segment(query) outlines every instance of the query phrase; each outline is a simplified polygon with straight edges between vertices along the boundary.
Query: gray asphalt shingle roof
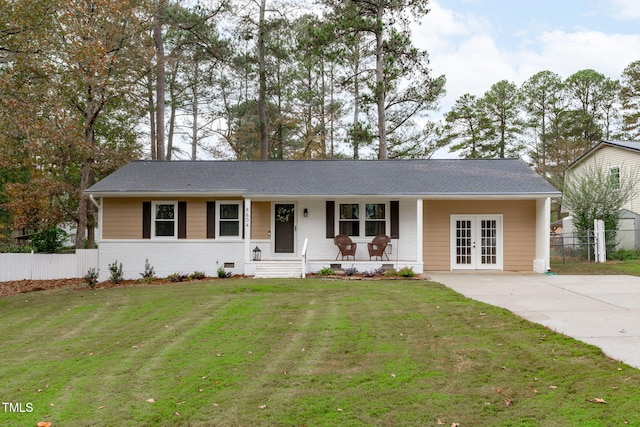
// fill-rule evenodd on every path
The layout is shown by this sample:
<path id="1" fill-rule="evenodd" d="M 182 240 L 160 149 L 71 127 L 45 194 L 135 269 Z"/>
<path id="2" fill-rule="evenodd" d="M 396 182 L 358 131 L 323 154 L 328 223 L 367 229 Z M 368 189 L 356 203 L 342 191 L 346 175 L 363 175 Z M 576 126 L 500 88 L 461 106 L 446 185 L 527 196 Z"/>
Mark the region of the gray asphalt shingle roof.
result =
<path id="1" fill-rule="evenodd" d="M 640 141 L 629 141 L 607 140 L 601 140 L 596 144 L 577 158 L 569 165 L 567 169 L 570 169 L 587 157 L 596 151 L 605 146 L 617 147 L 618 148 L 636 151 L 640 151 Z"/>
<path id="2" fill-rule="evenodd" d="M 561 194 L 545 180 L 534 172 L 524 161 L 518 159 L 482 160 L 433 159 L 429 160 L 334 160 L 266 161 L 134 161 L 123 167 L 88 189 L 86 193 L 97 195 L 136 193 L 235 193 L 247 195 L 337 196 L 366 195 L 509 195 L 519 194 L 542 195 L 557 195 Z"/>

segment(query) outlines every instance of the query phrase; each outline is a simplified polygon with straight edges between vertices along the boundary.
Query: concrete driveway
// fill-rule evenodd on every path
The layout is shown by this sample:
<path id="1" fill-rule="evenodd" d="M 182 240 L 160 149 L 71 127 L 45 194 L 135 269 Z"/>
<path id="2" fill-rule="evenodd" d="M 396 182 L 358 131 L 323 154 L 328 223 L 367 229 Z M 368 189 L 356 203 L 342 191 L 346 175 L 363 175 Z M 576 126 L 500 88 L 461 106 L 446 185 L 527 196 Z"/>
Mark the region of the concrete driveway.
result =
<path id="1" fill-rule="evenodd" d="M 630 276 L 552 276 L 541 274 L 497 273 L 434 273 L 426 273 L 433 280 L 441 283 L 470 298 L 506 309 L 528 320 L 544 325 L 555 331 L 599 347 L 610 357 L 640 369 L 640 277 Z"/>

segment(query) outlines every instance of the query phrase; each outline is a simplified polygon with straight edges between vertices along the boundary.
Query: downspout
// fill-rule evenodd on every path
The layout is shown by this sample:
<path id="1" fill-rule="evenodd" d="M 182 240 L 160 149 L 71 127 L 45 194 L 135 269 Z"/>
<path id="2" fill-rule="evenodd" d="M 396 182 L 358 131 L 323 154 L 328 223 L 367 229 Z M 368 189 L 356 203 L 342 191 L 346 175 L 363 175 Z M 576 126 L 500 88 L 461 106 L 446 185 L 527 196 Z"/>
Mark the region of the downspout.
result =
<path id="1" fill-rule="evenodd" d="M 93 195 L 94 194 L 89 194 L 89 199 L 92 203 L 97 209 L 100 209 L 100 206 L 95 199 Z"/>

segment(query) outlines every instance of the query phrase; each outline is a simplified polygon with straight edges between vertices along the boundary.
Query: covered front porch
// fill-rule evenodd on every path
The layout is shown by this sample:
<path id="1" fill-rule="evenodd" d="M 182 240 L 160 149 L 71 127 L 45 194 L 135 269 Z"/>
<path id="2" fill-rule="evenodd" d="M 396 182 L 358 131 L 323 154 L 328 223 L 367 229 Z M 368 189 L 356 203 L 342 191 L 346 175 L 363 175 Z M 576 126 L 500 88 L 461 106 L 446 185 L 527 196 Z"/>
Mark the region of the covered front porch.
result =
<path id="1" fill-rule="evenodd" d="M 244 234 L 251 237 L 244 241 L 245 264 L 244 274 L 258 277 L 300 277 L 326 268 L 343 269 L 355 269 L 360 273 L 372 271 L 383 267 L 399 269 L 410 266 L 416 273 L 422 273 L 423 266 L 422 253 L 422 200 L 414 198 L 395 200 L 380 197 L 370 198 L 331 198 L 310 197 L 293 199 L 278 198 L 267 200 L 260 198 L 245 198 Z M 333 240 L 337 234 L 347 234 L 356 246 L 355 256 L 342 256 Z M 377 234 L 389 235 L 390 240 L 382 257 L 370 256 L 368 246 Z"/>

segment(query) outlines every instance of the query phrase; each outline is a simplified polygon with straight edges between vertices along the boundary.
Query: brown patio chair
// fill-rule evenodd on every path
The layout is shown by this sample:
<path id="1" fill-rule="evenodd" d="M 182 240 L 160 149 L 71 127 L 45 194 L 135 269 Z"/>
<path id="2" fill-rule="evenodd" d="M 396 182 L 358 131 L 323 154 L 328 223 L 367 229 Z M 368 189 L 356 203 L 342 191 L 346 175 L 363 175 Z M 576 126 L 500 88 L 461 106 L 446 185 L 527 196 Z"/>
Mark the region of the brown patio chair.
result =
<path id="1" fill-rule="evenodd" d="M 350 237 L 344 234 L 339 234 L 334 237 L 334 244 L 339 247 L 339 251 L 336 257 L 336 261 L 341 254 L 343 261 L 345 256 L 347 257 L 352 256 L 355 261 L 355 256 L 357 245 L 357 243 L 354 243 L 350 238 Z"/>
<path id="2" fill-rule="evenodd" d="M 388 261 L 390 259 L 386 253 L 386 247 L 390 241 L 390 237 L 386 235 L 381 234 L 375 236 L 372 242 L 368 243 L 368 248 L 370 259 L 370 261 L 372 257 L 379 257 L 382 261 L 385 255 Z"/>

